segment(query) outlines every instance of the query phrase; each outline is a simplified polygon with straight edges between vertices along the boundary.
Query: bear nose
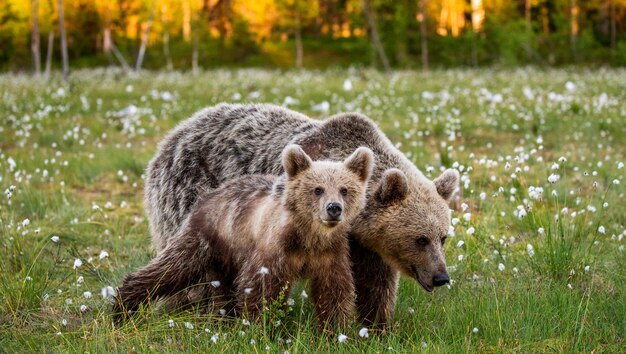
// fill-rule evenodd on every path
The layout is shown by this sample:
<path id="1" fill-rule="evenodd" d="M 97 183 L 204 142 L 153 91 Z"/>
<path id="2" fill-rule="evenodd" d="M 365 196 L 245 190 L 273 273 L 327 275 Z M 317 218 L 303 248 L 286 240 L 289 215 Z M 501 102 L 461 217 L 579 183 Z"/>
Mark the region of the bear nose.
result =
<path id="1" fill-rule="evenodd" d="M 446 284 L 450 282 L 450 279 L 448 275 L 448 274 L 443 273 L 445 274 L 439 274 L 434 276 L 433 278 L 433 282 L 434 286 L 441 286 Z"/>
<path id="2" fill-rule="evenodd" d="M 327 205 L 326 210 L 329 217 L 336 220 L 340 217 L 342 212 L 342 205 L 336 202 L 332 202 Z"/>

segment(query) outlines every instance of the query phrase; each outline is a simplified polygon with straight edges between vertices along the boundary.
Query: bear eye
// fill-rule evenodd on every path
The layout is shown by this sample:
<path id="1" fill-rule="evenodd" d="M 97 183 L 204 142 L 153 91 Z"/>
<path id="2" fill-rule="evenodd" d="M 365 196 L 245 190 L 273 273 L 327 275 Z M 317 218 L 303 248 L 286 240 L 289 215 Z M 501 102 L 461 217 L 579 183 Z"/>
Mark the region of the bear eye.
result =
<path id="1" fill-rule="evenodd" d="M 444 245 L 447 238 L 447 236 L 445 236 L 441 238 L 441 242 L 442 246 Z"/>
<path id="2" fill-rule="evenodd" d="M 348 192 L 348 189 L 344 187 L 343 186 L 340 190 L 340 194 L 343 196 L 347 196 Z"/>
<path id="3" fill-rule="evenodd" d="M 420 246 L 425 246 L 429 244 L 429 239 L 425 237 L 420 237 L 416 239 L 416 243 Z"/>
<path id="4" fill-rule="evenodd" d="M 318 196 L 322 195 L 324 191 L 321 187 L 316 187 L 314 190 L 314 194 Z"/>

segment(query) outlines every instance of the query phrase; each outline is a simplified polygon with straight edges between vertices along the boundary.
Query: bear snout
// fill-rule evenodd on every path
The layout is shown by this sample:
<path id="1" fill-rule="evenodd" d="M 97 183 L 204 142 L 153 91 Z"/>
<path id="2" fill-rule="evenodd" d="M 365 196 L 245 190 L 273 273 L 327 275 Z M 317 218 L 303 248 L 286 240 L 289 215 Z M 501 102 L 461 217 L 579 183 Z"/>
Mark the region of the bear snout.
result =
<path id="1" fill-rule="evenodd" d="M 341 220 L 342 210 L 342 206 L 340 203 L 336 202 L 332 202 L 326 205 L 326 212 L 331 221 L 337 221 Z"/>
<path id="2" fill-rule="evenodd" d="M 433 277 L 433 285 L 437 287 L 442 286 L 450 282 L 450 280 L 449 275 L 445 273 L 440 273 L 442 274 L 438 274 Z"/>

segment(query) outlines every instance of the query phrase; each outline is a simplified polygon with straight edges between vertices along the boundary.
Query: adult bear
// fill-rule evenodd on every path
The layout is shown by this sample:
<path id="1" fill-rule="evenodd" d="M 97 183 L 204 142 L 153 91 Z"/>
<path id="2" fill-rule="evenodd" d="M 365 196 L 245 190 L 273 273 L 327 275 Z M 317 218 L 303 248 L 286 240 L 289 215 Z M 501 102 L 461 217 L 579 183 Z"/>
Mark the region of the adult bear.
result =
<path id="1" fill-rule="evenodd" d="M 353 223 L 350 233 L 350 253 L 357 297 L 356 302 L 359 319 L 366 325 L 378 324 L 383 326 L 393 319 L 399 272 L 416 279 L 427 292 L 448 282 L 443 246 L 450 224 L 449 200 L 458 186 L 460 176 L 456 170 L 447 170 L 433 181 L 428 180 L 389 140 L 374 123 L 364 116 L 356 113 L 338 114 L 322 121 L 313 120 L 299 113 L 274 105 L 241 105 L 221 104 L 198 112 L 175 128 L 161 143 L 155 156 L 148 167 L 145 190 L 145 205 L 149 219 L 153 242 L 157 253 L 164 249 L 170 239 L 180 228 L 200 195 L 235 177 L 250 174 L 283 174 L 280 155 L 286 144 L 299 144 L 312 159 L 344 160 L 361 145 L 370 148 L 375 155 L 375 167 L 368 186 L 366 207 Z"/>

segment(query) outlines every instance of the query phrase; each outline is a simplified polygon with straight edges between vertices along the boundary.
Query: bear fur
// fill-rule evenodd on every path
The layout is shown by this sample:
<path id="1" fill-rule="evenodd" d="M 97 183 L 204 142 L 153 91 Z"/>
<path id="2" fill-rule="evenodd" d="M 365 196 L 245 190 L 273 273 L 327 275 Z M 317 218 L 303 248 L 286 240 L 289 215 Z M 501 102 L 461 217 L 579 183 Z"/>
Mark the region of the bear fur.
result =
<path id="1" fill-rule="evenodd" d="M 250 174 L 265 174 L 280 175 L 283 171 L 280 156 L 282 149 L 289 144 L 298 144 L 314 160 L 343 160 L 357 148 L 363 146 L 370 148 L 374 153 L 375 167 L 368 185 L 366 207 L 353 223 L 350 233 L 350 253 L 357 297 L 356 301 L 358 318 L 367 325 L 379 324 L 383 326 L 393 319 L 399 273 L 415 279 L 427 292 L 448 281 L 443 246 L 450 225 L 450 216 L 448 204 L 459 184 L 459 173 L 455 170 L 446 170 L 433 181 L 429 180 L 398 150 L 372 121 L 359 113 L 343 113 L 318 121 L 286 108 L 265 104 L 237 105 L 221 104 L 198 112 L 175 128 L 161 143 L 155 156 L 148 167 L 145 189 L 145 203 L 156 253 L 165 249 L 190 213 L 199 196 L 234 178 Z"/>
<path id="2" fill-rule="evenodd" d="M 207 281 L 212 292 L 201 295 L 216 302 L 213 307 L 227 307 L 234 302 L 236 314 L 246 313 L 255 319 L 262 310 L 264 299 L 270 303 L 278 298 L 280 294 L 289 295 L 291 285 L 297 279 L 303 277 L 311 280 L 311 292 L 320 324 L 347 325 L 354 311 L 355 293 L 349 258 L 348 232 L 352 221 L 357 217 L 365 205 L 365 193 L 373 166 L 373 153 L 367 148 L 359 148 L 343 162 L 317 161 L 313 162 L 298 145 L 290 145 L 283 151 L 282 164 L 285 171 L 284 176 L 250 175 L 234 179 L 207 193 L 195 206 L 181 230 L 168 240 L 168 245 L 144 268 L 127 276 L 118 291 L 118 312 L 135 311 L 139 305 L 151 299 L 175 295 L 189 287 Z"/>

